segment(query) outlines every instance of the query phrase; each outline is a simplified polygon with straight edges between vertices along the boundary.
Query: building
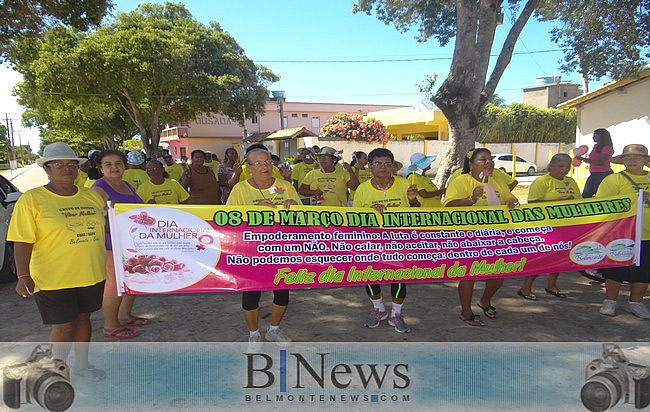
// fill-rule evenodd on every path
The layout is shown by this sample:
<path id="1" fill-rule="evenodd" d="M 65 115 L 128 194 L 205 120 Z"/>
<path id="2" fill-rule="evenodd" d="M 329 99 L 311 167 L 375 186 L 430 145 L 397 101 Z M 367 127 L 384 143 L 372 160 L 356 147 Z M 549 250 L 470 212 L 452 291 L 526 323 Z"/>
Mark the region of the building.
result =
<path id="1" fill-rule="evenodd" d="M 161 145 L 168 145 L 169 152 L 176 159 L 185 156 L 189 157 L 190 153 L 195 149 L 208 150 L 218 155 L 221 159 L 226 149 L 230 147 L 238 148 L 242 143 L 245 129 L 247 135 L 256 134 L 272 133 L 281 129 L 305 129 L 316 135 L 320 133 L 321 126 L 331 117 L 340 112 L 356 112 L 366 115 L 368 112 L 399 108 L 405 106 L 393 105 L 290 102 L 278 99 L 266 101 L 264 113 L 258 114 L 247 120 L 244 128 L 237 121 L 220 114 L 203 114 L 198 116 L 186 125 L 169 127 L 165 128 L 161 133 Z M 281 124 L 280 107 L 281 102 L 283 115 Z M 283 135 L 279 140 L 287 139 Z"/>
<path id="2" fill-rule="evenodd" d="M 545 76 L 536 78 L 536 84 L 533 86 L 523 87 L 523 103 L 544 108 L 555 108 L 562 103 L 575 98 L 582 94 L 582 90 L 579 85 L 568 82 L 561 82 L 561 76 Z"/>
<path id="3" fill-rule="evenodd" d="M 611 133 L 615 153 L 620 154 L 624 146 L 633 143 L 643 143 L 650 149 L 649 139 L 650 135 L 650 69 L 646 69 L 637 76 L 624 79 L 607 84 L 602 87 L 591 92 L 563 103 L 557 108 L 577 108 L 577 118 L 576 146 L 586 145 L 591 148 L 594 144 L 592 137 L 594 129 L 605 128 Z M 578 180 L 583 180 L 586 170 L 583 164 L 579 170 Z"/>

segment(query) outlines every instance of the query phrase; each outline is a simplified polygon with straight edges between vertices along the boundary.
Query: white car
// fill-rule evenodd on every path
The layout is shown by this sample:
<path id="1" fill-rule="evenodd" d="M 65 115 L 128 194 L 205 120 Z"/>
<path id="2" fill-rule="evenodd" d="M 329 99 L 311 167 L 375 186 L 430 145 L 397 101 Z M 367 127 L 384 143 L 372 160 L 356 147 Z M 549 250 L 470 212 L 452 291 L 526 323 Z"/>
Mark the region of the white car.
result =
<path id="1" fill-rule="evenodd" d="M 513 154 L 493 154 L 492 158 L 495 164 L 495 168 L 500 169 L 500 170 L 509 174 L 512 173 L 513 163 Z M 525 173 L 530 176 L 533 176 L 536 172 L 536 164 L 529 162 L 518 156 L 516 156 L 516 173 Z"/>
<path id="2" fill-rule="evenodd" d="M 15 186 L 0 174 L 0 282 L 10 282 L 16 280 L 16 276 L 13 252 L 13 243 L 6 240 L 10 217 L 13 211 L 14 204 L 17 200 L 21 193 Z"/>

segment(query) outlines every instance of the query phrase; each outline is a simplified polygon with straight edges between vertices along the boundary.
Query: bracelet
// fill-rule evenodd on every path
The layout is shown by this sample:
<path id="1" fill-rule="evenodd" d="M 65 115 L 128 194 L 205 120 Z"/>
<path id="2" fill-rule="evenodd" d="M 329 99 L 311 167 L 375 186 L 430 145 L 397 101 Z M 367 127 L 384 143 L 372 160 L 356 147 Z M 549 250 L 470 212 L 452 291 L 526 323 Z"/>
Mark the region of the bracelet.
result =
<path id="1" fill-rule="evenodd" d="M 22 276 L 17 276 L 18 279 L 31 278 L 31 275 L 24 275 Z"/>

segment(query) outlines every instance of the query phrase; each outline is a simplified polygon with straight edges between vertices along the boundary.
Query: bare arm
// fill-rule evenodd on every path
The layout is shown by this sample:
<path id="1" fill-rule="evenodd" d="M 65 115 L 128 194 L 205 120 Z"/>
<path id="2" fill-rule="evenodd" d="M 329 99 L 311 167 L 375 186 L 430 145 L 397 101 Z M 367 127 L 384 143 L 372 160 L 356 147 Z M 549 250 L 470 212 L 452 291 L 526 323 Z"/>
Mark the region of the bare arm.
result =
<path id="1" fill-rule="evenodd" d="M 31 276 L 29 266 L 33 248 L 33 243 L 14 242 L 14 256 L 18 281 L 15 289 L 18 294 L 25 297 L 32 295 L 34 290 L 34 282 Z"/>

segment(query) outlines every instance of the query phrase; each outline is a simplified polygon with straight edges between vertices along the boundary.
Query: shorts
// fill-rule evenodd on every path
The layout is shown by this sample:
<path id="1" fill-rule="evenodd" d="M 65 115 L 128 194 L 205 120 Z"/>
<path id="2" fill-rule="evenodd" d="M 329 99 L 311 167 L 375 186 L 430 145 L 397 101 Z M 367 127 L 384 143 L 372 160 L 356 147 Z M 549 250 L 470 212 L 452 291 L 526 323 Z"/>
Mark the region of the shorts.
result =
<path id="1" fill-rule="evenodd" d="M 102 281 L 94 285 L 83 287 L 71 288 L 56 290 L 40 290 L 34 294 L 34 298 L 39 310 L 42 320 L 44 324 L 62 324 L 72 322 L 81 314 L 90 313 L 99 310 L 102 306 L 104 283 L 106 282 Z"/>
<path id="2" fill-rule="evenodd" d="M 625 281 L 635 283 L 650 283 L 650 240 L 644 240 L 641 244 L 641 265 L 639 266 L 631 265 L 631 266 L 602 269 L 601 270 L 605 279 L 613 280 L 619 282 Z"/>

